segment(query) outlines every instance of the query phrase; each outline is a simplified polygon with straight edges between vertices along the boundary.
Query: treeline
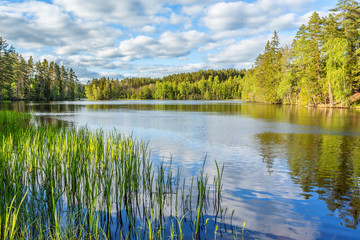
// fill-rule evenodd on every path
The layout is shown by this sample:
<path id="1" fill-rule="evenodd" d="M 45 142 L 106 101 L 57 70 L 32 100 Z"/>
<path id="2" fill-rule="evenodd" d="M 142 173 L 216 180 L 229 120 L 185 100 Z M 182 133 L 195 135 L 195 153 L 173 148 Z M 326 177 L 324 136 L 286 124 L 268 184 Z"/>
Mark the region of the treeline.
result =
<path id="1" fill-rule="evenodd" d="M 34 62 L 33 58 L 31 57 L 26 61 L 20 54 L 16 53 L 15 49 L 7 44 L 7 42 L 0 36 L 0 100 L 16 100 L 39 101 L 51 101 L 74 100 L 84 96 L 84 87 L 79 82 L 75 73 L 72 69 L 68 69 L 64 66 L 61 66 L 54 62 L 49 62 L 45 59 L 42 61 Z"/>
<path id="2" fill-rule="evenodd" d="M 194 100 L 198 100 L 202 99 L 206 100 L 239 99 L 241 96 L 241 81 L 245 74 L 246 70 L 227 69 L 229 70 L 209 70 L 190 73 L 183 73 L 166 76 L 161 79 L 143 78 L 128 78 L 121 81 L 117 80 L 111 80 L 108 78 L 94 79 L 86 85 L 85 90 L 87 98 L 91 100 L 127 99 L 158 99 L 181 100 L 189 99 Z"/>
<path id="3" fill-rule="evenodd" d="M 322 104 L 333 106 L 348 106 L 353 103 L 360 101 L 359 85 L 360 79 L 360 6 L 358 2 L 353 0 L 339 0 L 338 4 L 327 17 L 320 17 L 315 11 L 307 24 L 300 27 L 291 46 L 280 47 L 278 35 L 275 31 L 271 40 L 267 42 L 264 52 L 257 57 L 254 67 L 248 70 L 237 71 L 233 69 L 216 71 L 212 70 L 170 75 L 161 79 L 139 78 L 126 79 L 122 81 L 112 80 L 106 78 L 90 80 L 86 87 L 86 97 L 93 100 L 108 99 L 120 99 L 124 98 L 149 99 L 239 99 L 270 103 L 296 104 L 316 106 Z"/>
<path id="4" fill-rule="evenodd" d="M 258 56 L 254 67 L 247 72 L 243 82 L 242 99 L 272 103 L 294 103 L 304 105 L 315 105 L 324 104 L 342 106 L 347 106 L 360 98 L 350 98 L 351 95 L 359 91 L 360 65 L 360 4 L 353 0 L 340 0 L 329 16 L 321 18 L 315 11 L 307 24 L 301 26 L 291 46 L 279 48 L 279 39 L 276 32 L 271 40 L 266 44 L 264 53 Z"/>

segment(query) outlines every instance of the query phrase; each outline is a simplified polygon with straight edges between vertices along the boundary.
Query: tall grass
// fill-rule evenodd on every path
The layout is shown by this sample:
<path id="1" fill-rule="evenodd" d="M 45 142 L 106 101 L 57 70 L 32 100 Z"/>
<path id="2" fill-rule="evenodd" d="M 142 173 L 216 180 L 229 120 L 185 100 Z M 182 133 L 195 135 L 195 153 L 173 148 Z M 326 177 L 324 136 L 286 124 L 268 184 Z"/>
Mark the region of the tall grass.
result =
<path id="1" fill-rule="evenodd" d="M 186 236 L 196 239 L 206 237 L 206 226 L 209 222 L 203 217 L 211 203 L 216 214 L 220 211 L 221 193 L 222 185 L 221 180 L 223 169 L 216 164 L 217 173 L 213 186 L 214 198 L 209 198 L 210 187 L 205 170 L 205 161 L 196 180 L 196 187 L 193 188 L 193 180 L 188 187 L 185 178 L 181 177 L 179 169 L 174 169 L 171 164 L 161 163 L 156 169 L 150 159 L 150 152 L 146 143 L 124 136 L 117 132 L 105 133 L 100 130 L 92 131 L 85 128 L 79 129 L 56 129 L 52 127 L 36 128 L 30 124 L 30 115 L 11 112 L 0 112 L 1 133 L 0 164 L 0 235 L 0 239 L 104 239 L 112 238 L 141 239 L 184 239 L 184 222 L 188 224 L 188 230 L 193 232 Z M 194 213 L 191 209 L 197 209 Z"/>
<path id="2" fill-rule="evenodd" d="M 21 130 L 25 130 L 29 126 L 31 118 L 30 114 L 14 112 L 10 111 L 0 111 L 0 133 L 1 139 L 2 137 L 11 135 L 14 136 L 14 134 L 20 134 Z"/>

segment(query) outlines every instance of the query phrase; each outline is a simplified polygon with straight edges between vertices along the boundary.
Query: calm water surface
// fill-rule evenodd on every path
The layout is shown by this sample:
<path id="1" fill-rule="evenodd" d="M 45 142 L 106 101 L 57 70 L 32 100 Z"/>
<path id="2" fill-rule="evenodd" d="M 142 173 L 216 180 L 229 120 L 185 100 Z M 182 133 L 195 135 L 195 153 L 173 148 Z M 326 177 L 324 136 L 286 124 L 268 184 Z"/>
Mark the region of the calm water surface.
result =
<path id="1" fill-rule="evenodd" d="M 223 206 L 235 211 L 232 223 L 240 228 L 246 223 L 246 234 L 247 238 L 272 239 L 359 239 L 360 190 L 360 110 L 318 109 L 290 106 L 266 105 L 234 101 L 78 101 L 76 102 L 57 102 L 45 104 L 27 103 L 3 104 L 1 108 L 32 112 L 39 124 L 71 125 L 77 127 L 101 128 L 107 131 L 115 129 L 142 140 L 149 141 L 153 160 L 157 162 L 173 159 L 173 163 L 180 166 L 183 174 L 190 176 L 197 173 L 205 157 L 207 158 L 206 171 L 210 176 L 216 173 L 214 160 L 225 164 L 224 178 Z"/>

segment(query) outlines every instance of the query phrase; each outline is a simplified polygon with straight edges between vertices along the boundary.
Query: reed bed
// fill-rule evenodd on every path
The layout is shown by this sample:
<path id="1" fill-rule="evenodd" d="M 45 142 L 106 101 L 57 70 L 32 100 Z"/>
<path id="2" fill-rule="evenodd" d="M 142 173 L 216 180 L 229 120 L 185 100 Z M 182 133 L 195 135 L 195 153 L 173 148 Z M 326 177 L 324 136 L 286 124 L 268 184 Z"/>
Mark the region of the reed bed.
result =
<path id="1" fill-rule="evenodd" d="M 30 124 L 31 115 L 0 111 L 0 146 L 0 239 L 177 239 L 191 239 L 217 238 L 234 228 L 224 220 L 227 210 L 221 207 L 222 176 L 224 168 L 216 163 L 217 175 L 213 177 L 213 182 L 209 184 L 209 176 L 204 172 L 205 161 L 198 175 L 188 179 L 181 176 L 181 171 L 170 163 L 154 164 L 150 159 L 150 154 L 147 143 L 123 135 L 115 131 L 105 134 L 102 130 L 91 131 L 85 128 L 77 129 L 70 128 L 36 127 Z"/>

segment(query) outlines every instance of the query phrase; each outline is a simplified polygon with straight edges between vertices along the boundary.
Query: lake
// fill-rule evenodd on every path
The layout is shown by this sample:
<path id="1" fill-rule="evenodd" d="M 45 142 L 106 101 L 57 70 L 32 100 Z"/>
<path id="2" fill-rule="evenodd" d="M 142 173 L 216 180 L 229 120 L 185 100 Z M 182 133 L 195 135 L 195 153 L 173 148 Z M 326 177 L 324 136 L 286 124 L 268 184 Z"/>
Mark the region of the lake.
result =
<path id="1" fill-rule="evenodd" d="M 125 134 L 148 142 L 152 153 L 151 157 L 156 164 L 172 161 L 173 165 L 181 167 L 182 175 L 189 176 L 197 175 L 206 157 L 205 172 L 211 176 L 216 174 L 215 161 L 225 165 L 223 180 L 223 203 L 230 213 L 235 210 L 232 223 L 241 229 L 245 221 L 246 238 L 270 239 L 359 239 L 360 201 L 360 110 L 308 108 L 296 106 L 269 105 L 236 101 L 125 101 L 86 101 L 39 103 L 27 103 L 21 102 L 0 105 L 1 109 L 9 109 L 33 113 L 36 124 L 48 124 L 79 127 L 86 126 L 91 129 L 102 128 L 105 132 L 116 129 Z"/>

